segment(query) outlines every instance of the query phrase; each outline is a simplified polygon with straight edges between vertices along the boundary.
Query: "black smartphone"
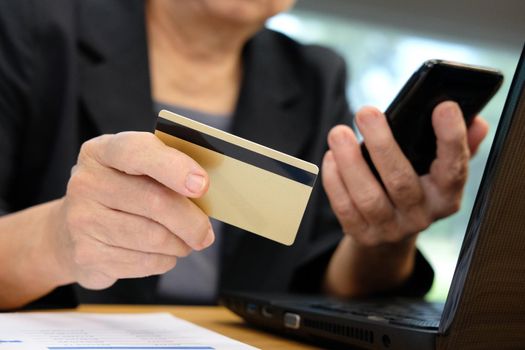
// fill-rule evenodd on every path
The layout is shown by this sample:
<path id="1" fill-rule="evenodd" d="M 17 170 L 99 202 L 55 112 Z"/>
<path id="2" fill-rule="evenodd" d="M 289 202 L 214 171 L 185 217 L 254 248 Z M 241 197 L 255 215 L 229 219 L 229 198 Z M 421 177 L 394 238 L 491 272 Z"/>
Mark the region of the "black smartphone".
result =
<path id="1" fill-rule="evenodd" d="M 457 102 L 462 110 L 467 126 L 471 124 L 472 120 L 483 108 L 498 90 L 504 78 L 501 72 L 494 69 L 441 60 L 430 60 L 425 62 L 411 77 L 385 112 L 389 124 L 395 138 L 404 154 L 409 160 L 418 174 L 423 175 L 429 172 L 430 166 L 436 155 L 436 140 L 431 121 L 432 112 L 437 105 L 443 101 L 450 100 Z M 375 176 L 381 181 L 378 173 L 363 142 L 361 146 L 365 160 L 367 161 Z"/>

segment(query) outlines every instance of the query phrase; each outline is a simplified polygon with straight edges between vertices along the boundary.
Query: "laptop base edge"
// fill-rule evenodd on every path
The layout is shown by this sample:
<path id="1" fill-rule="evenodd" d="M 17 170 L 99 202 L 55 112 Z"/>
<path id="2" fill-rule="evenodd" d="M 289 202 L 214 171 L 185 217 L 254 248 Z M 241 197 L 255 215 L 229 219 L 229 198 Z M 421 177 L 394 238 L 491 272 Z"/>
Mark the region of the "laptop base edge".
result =
<path id="1" fill-rule="evenodd" d="M 403 350 L 420 350 L 435 349 L 437 330 L 426 330 L 400 326 L 396 327 L 388 323 L 369 321 L 362 318 L 340 317 L 329 312 L 324 315 L 318 311 L 309 311 L 307 307 L 301 307 L 303 296 L 283 295 L 269 295 L 250 293 L 227 292 L 221 296 L 221 303 L 226 307 L 242 318 L 249 324 L 259 329 L 264 329 L 274 334 L 277 333 L 281 335 L 332 349 L 368 349 Z M 298 300 L 295 306 L 293 300 Z M 309 297 L 304 295 L 304 299 Z"/>

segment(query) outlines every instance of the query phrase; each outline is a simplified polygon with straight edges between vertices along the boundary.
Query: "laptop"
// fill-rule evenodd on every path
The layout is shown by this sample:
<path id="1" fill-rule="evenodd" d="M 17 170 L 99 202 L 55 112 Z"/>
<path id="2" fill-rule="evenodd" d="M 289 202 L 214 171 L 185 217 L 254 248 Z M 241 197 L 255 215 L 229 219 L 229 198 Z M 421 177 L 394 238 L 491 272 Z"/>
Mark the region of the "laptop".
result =
<path id="1" fill-rule="evenodd" d="M 429 303 L 422 300 L 392 299 L 338 300 L 320 296 L 269 295 L 237 292 L 225 292 L 221 298 L 223 304 L 251 324 L 271 331 L 293 336 L 332 348 L 405 350 L 448 349 L 525 349 L 525 51 L 524 47 L 499 123 L 468 225 L 447 299 L 444 303 Z"/>

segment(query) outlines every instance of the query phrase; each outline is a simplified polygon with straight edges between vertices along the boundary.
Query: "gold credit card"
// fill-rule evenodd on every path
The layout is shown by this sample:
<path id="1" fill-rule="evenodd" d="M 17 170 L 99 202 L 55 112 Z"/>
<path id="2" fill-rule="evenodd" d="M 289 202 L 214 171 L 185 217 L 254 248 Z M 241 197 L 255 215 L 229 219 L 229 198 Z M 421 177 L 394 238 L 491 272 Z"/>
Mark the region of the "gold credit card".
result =
<path id="1" fill-rule="evenodd" d="M 184 117 L 162 109 L 157 120 L 155 135 L 167 145 L 187 154 L 197 162 L 207 171 L 210 181 L 209 190 L 202 198 L 192 199 L 208 216 L 286 245 L 291 245 L 294 241 L 319 170 L 317 166 L 313 164 Z"/>

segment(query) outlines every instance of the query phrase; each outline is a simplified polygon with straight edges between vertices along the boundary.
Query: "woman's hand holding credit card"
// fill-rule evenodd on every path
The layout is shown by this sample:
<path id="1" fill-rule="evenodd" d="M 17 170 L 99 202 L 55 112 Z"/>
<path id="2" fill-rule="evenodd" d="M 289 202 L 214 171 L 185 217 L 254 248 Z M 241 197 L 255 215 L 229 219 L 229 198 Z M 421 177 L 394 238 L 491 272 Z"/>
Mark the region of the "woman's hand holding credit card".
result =
<path id="1" fill-rule="evenodd" d="M 95 289 L 107 288 L 121 278 L 135 278 L 164 273 L 174 267 L 179 257 L 187 256 L 191 251 L 204 249 L 213 243 L 214 235 L 208 216 L 189 199 L 202 196 L 207 191 L 209 180 L 207 173 L 198 163 L 183 153 L 166 146 L 150 132 L 123 132 L 112 135 L 104 135 L 91 139 L 83 144 L 76 164 L 72 170 L 66 194 L 62 199 L 52 202 L 52 217 L 49 221 L 54 237 L 48 241 L 55 256 L 56 266 L 49 266 L 49 273 L 60 277 L 60 285 L 77 282 L 86 288 Z"/>

